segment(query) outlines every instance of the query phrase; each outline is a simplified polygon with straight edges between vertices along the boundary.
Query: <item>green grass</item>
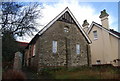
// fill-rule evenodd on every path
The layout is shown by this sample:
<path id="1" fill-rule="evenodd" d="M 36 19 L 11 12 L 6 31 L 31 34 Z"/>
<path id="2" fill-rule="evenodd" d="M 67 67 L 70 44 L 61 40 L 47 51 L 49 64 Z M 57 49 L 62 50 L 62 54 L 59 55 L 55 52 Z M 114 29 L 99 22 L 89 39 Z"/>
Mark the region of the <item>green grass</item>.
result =
<path id="1" fill-rule="evenodd" d="M 97 67 L 93 68 L 95 67 L 91 68 L 87 67 L 81 67 L 79 68 L 71 68 L 66 70 L 64 69 L 54 72 L 51 74 L 55 75 L 55 79 L 119 79 L 120 75 L 118 72 L 117 74 L 118 71 L 119 70 L 111 67 L 103 67 L 101 68 Z"/>
<path id="2" fill-rule="evenodd" d="M 44 78 L 55 79 L 119 79 L 120 77 L 120 69 L 115 68 L 111 67 L 83 67 L 71 68 L 67 69 L 63 67 L 61 68 L 44 68 L 43 71 L 35 75 L 37 78 L 38 79 Z"/>
<path id="3" fill-rule="evenodd" d="M 98 79 L 101 77 L 97 75 L 99 74 L 96 72 L 92 73 L 94 72 L 87 71 L 83 71 L 79 70 L 78 71 L 76 70 L 72 71 L 62 70 L 63 71 L 59 71 L 52 73 L 55 75 L 55 79 Z"/>

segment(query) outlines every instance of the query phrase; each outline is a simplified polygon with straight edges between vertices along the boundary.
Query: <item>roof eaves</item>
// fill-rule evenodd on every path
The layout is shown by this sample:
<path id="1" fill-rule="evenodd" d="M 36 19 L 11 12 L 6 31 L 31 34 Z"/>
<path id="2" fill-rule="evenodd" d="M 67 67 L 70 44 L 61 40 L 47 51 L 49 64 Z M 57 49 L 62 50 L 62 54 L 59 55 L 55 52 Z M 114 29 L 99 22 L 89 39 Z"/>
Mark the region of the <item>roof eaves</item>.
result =
<path id="1" fill-rule="evenodd" d="M 50 27 L 55 21 L 67 11 L 68 11 L 68 7 L 66 7 L 63 11 L 52 20 L 38 33 L 40 35 Z"/>
<path id="2" fill-rule="evenodd" d="M 91 42 L 91 40 L 90 39 L 82 28 L 78 21 L 77 20 L 72 13 L 69 8 L 68 9 L 67 7 L 68 11 L 72 17 L 73 19 L 76 23 L 84 35 L 88 41 L 89 45 Z"/>
<path id="3" fill-rule="evenodd" d="M 93 21 L 87 33 L 88 35 L 93 27 L 93 25 L 98 25 L 96 26 L 103 29 L 114 36 L 118 38 L 120 38 L 120 37 L 110 31 L 101 25 Z"/>
<path id="4" fill-rule="evenodd" d="M 58 18 L 59 20 L 59 16 L 60 18 L 67 10 L 71 16 L 78 26 L 86 38 L 89 44 L 90 42 L 91 44 L 91 41 L 89 37 L 87 35 L 83 30 L 82 28 L 75 17 L 74 16 L 68 7 L 66 7 L 62 12 L 51 21 L 38 33 L 40 35 L 48 29 Z"/>

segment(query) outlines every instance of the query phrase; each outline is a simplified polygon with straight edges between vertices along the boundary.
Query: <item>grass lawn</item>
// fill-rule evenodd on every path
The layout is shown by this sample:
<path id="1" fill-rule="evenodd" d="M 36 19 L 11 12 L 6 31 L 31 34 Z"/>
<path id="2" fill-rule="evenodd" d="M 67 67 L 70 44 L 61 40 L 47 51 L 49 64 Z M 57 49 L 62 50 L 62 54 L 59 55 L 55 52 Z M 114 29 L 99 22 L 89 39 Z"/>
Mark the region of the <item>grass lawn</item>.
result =
<path id="1" fill-rule="evenodd" d="M 55 73 L 55 78 L 58 79 L 99 79 L 100 78 L 99 73 L 96 72 L 92 73 L 94 72 L 82 71 L 69 72 L 65 71 L 59 71 Z"/>
<path id="2" fill-rule="evenodd" d="M 85 70 L 81 71 L 72 71 L 74 72 L 63 71 L 53 72 L 54 75 L 55 73 L 55 79 L 117 79 L 118 78 L 118 74 L 114 74 L 108 71 L 109 72 L 92 71 L 91 70 L 87 71 L 83 71 Z"/>
<path id="3" fill-rule="evenodd" d="M 35 75 L 34 79 L 45 79 L 43 78 L 48 79 L 46 78 L 53 79 L 119 79 L 120 77 L 120 70 L 118 68 L 108 67 L 90 67 L 92 68 L 88 67 L 81 67 L 77 68 L 68 68 L 70 69 L 62 68 L 57 68 L 55 69 L 51 68 L 47 68 L 43 69 L 43 71 L 39 73 L 34 73 L 34 77 Z"/>

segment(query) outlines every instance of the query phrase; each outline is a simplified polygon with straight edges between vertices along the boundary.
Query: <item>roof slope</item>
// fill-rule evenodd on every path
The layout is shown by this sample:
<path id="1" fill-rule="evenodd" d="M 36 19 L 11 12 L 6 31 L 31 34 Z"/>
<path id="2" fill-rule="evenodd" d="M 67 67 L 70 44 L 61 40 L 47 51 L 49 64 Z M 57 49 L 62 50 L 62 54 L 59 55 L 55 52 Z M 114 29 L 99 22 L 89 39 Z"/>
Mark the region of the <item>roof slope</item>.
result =
<path id="1" fill-rule="evenodd" d="M 90 39 L 80 25 L 72 13 L 68 7 L 66 7 L 62 12 L 51 21 L 40 31 L 37 33 L 40 35 L 44 33 L 52 24 L 56 21 L 66 12 L 68 12 L 75 22 L 76 24 L 79 28 L 84 36 L 88 42 L 89 43 L 91 43 L 91 40 Z"/>
<path id="2" fill-rule="evenodd" d="M 120 38 L 120 33 L 116 31 L 115 31 L 112 29 L 110 29 L 110 30 L 97 23 L 93 21 L 91 25 L 90 26 L 90 27 L 87 32 L 87 34 L 89 34 L 95 24 L 98 28 L 100 28 L 104 30 L 110 34 L 118 38 Z"/>
<path id="3" fill-rule="evenodd" d="M 115 31 L 112 29 L 109 30 L 109 31 L 115 34 L 120 37 L 120 33 L 116 31 Z"/>
<path id="4" fill-rule="evenodd" d="M 91 41 L 87 34 L 85 32 L 80 25 L 72 13 L 68 7 L 66 7 L 62 12 L 51 21 L 42 29 L 35 35 L 26 48 L 28 48 L 28 47 L 31 43 L 35 43 L 35 40 L 37 40 L 39 36 L 43 34 L 52 24 L 56 21 L 66 12 L 68 12 L 75 22 L 77 26 L 78 28 L 79 26 L 79 28 L 86 39 L 89 44 L 91 43 Z"/>

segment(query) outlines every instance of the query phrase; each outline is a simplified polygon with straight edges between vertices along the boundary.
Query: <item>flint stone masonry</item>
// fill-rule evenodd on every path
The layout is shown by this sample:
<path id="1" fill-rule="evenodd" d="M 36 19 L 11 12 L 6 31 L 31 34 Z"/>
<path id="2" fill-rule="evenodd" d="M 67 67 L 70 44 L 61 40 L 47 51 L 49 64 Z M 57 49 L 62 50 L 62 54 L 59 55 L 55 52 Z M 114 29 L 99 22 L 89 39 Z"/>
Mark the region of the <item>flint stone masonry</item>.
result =
<path id="1" fill-rule="evenodd" d="M 58 19 L 46 30 L 41 34 L 37 34 L 27 48 L 25 54 L 25 64 L 27 67 L 31 67 L 35 69 L 37 71 L 41 71 L 42 68 L 51 67 L 67 67 L 65 68 L 74 67 L 87 66 L 91 64 L 90 53 L 90 48 L 89 43 L 90 43 L 87 38 L 88 37 L 85 37 L 83 33 L 79 27 L 77 27 L 76 23 L 73 19 L 68 12 L 66 12 Z M 53 53 L 52 49 L 53 49 L 52 45 L 53 41 L 57 41 L 57 52 L 55 53 Z M 76 45 L 80 44 L 80 54 L 77 54 L 76 51 Z M 33 56 L 33 52 L 34 46 L 35 44 L 35 56 Z"/>
<path id="2" fill-rule="evenodd" d="M 66 66 L 70 67 L 77 66 L 88 65 L 88 57 L 89 55 L 87 51 L 89 50 L 87 48 L 88 44 L 85 38 L 82 34 L 80 30 L 77 28 L 75 24 L 71 24 L 60 21 L 56 21 L 51 27 L 40 36 L 37 42 L 39 42 L 38 47 L 39 47 L 39 52 L 36 53 L 39 59 L 38 61 L 39 65 L 38 63 L 38 69 L 41 69 L 41 67 L 48 66 Z M 57 41 L 57 53 L 54 54 L 52 51 L 52 41 Z M 76 44 L 80 44 L 80 54 L 76 54 Z M 64 27 L 67 26 L 69 27 L 69 32 L 64 32 Z M 36 49 L 37 51 L 38 49 L 38 48 Z M 67 54 L 66 52 L 67 49 Z"/>

